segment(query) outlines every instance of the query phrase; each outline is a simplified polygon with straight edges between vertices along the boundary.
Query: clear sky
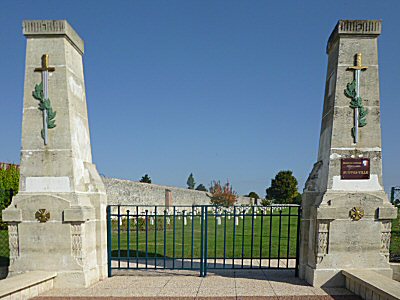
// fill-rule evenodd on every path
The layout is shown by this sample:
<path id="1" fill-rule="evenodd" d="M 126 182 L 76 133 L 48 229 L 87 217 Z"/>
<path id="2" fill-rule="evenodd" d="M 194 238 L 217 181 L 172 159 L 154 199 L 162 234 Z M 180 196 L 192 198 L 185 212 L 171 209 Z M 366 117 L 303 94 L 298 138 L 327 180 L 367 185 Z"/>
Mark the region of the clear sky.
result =
<path id="1" fill-rule="evenodd" d="M 384 178 L 385 190 L 400 183 L 399 137 L 400 51 L 400 1 L 352 0 L 316 1 L 187 1 L 87 1 L 7 1 L 1 1 L 0 14 L 0 113 L 1 142 L 0 147 L 0 161 L 19 163 L 25 52 L 25 38 L 22 34 L 22 19 L 67 19 L 85 42 L 84 64 L 93 158 L 100 173 L 110 177 L 138 180 L 147 172 L 156 184 L 186 187 L 187 176 L 193 172 L 197 184 L 202 183 L 208 187 L 211 180 L 230 181 L 240 195 L 254 190 L 262 197 L 277 171 L 290 169 L 298 179 L 301 191 L 317 156 L 326 72 L 327 57 L 325 51 L 327 40 L 338 19 L 383 19 L 383 32 L 379 40 Z"/>

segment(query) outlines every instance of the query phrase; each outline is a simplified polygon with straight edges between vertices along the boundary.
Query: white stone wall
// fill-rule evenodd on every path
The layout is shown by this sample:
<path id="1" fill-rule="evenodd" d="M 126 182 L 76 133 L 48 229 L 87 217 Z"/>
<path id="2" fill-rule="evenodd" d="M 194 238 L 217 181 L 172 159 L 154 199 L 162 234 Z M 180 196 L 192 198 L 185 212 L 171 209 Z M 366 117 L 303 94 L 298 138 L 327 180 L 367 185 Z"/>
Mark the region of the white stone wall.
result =
<path id="1" fill-rule="evenodd" d="M 165 191 L 170 190 L 172 194 L 172 205 L 210 204 L 210 193 L 182 188 L 151 184 L 119 179 L 102 177 L 107 192 L 108 204 L 135 205 L 165 205 Z M 239 196 L 237 204 L 249 204 L 251 199 L 247 197 Z"/>

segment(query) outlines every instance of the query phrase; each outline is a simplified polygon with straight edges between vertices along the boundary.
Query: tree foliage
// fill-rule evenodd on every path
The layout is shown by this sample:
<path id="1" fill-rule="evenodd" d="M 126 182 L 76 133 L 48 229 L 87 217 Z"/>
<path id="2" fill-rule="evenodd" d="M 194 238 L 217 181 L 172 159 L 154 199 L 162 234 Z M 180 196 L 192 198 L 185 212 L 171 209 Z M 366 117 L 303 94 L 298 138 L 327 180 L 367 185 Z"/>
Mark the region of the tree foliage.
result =
<path id="1" fill-rule="evenodd" d="M 0 229 L 8 228 L 6 224 L 2 223 L 1 214 L 2 210 L 6 208 L 10 205 L 12 196 L 13 195 L 17 194 L 19 187 L 19 176 L 20 174 L 18 165 L 8 164 L 0 164 Z"/>
<path id="2" fill-rule="evenodd" d="M 254 192 L 250 192 L 247 196 L 247 197 L 256 199 L 260 199 L 260 198 L 258 194 Z"/>
<path id="3" fill-rule="evenodd" d="M 212 181 L 211 185 L 209 190 L 212 195 L 210 196 L 211 200 L 211 203 L 216 205 L 231 206 L 235 204 L 237 200 L 238 196 L 236 192 L 233 189 L 229 182 L 223 185 L 221 185 L 220 181 Z"/>
<path id="4" fill-rule="evenodd" d="M 272 203 L 272 201 L 268 199 L 262 199 L 261 201 L 261 205 L 264 206 L 270 206 Z"/>
<path id="5" fill-rule="evenodd" d="M 151 184 L 152 182 L 152 181 L 148 174 L 145 174 L 140 180 L 140 182 L 144 183 L 148 183 Z"/>
<path id="6" fill-rule="evenodd" d="M 270 200 L 274 200 L 275 203 L 289 204 L 293 204 L 299 202 L 299 194 L 297 185 L 298 185 L 297 179 L 292 175 L 292 171 L 289 170 L 285 171 L 281 171 L 276 175 L 274 179 L 271 180 L 271 186 L 265 190 L 267 194 L 266 198 Z"/>
<path id="7" fill-rule="evenodd" d="M 192 173 L 191 172 L 187 180 L 188 189 L 194 189 L 195 187 L 195 181 Z"/>
<path id="8" fill-rule="evenodd" d="M 196 190 L 201 191 L 207 192 L 208 190 L 207 189 L 203 184 L 199 184 L 196 188 Z"/>

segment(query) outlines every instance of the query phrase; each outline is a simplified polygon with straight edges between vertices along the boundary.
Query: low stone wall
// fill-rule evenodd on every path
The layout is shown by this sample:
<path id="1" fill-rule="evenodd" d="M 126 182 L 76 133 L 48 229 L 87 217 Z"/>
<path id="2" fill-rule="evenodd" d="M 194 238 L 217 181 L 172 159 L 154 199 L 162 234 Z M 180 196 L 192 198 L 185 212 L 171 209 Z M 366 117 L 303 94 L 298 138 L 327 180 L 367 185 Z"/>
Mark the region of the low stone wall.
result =
<path id="1" fill-rule="evenodd" d="M 32 298 L 36 297 L 41 294 L 52 289 L 54 284 L 53 282 L 57 274 L 54 272 L 32 271 L 26 273 L 7 278 L 1 281 L 0 288 L 0 299 L 19 299 L 23 300 Z"/>
<path id="2" fill-rule="evenodd" d="M 171 205 L 199 205 L 210 204 L 210 193 L 206 192 L 175 187 L 166 186 L 151 184 L 119 179 L 102 177 L 107 192 L 108 204 L 115 205 L 119 204 L 124 205 L 165 205 L 166 199 L 166 190 L 172 197 Z M 239 196 L 237 204 L 250 204 L 251 198 Z"/>
<path id="3" fill-rule="evenodd" d="M 393 271 L 393 280 L 399 281 L 400 283 L 400 263 L 390 263 L 390 266 Z"/>
<path id="4" fill-rule="evenodd" d="M 378 299 L 393 300 L 400 299 L 400 283 L 389 278 L 377 272 L 371 270 L 365 269 L 353 269 L 351 270 L 343 270 L 342 273 L 346 279 L 346 288 L 355 294 L 363 299 Z"/>

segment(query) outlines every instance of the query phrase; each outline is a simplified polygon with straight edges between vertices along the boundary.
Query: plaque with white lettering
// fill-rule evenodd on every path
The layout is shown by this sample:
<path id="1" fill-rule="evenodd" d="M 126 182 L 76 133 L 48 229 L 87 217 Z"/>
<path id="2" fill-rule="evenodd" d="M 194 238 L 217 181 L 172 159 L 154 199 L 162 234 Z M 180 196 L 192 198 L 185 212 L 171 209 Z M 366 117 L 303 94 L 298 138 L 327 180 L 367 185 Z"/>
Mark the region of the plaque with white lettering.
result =
<path id="1" fill-rule="evenodd" d="M 341 159 L 341 179 L 347 180 L 358 179 L 370 179 L 370 159 L 368 158 L 343 158 L 345 159 Z"/>

